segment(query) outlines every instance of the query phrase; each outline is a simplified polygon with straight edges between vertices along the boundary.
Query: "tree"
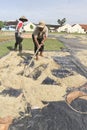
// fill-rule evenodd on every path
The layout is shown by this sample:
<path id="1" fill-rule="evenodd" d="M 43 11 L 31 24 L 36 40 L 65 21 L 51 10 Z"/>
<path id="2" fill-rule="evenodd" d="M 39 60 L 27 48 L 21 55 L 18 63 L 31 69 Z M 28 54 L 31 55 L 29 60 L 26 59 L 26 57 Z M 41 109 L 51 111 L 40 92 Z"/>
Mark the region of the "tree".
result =
<path id="1" fill-rule="evenodd" d="M 4 22 L 0 21 L 0 31 L 1 29 L 4 25 Z"/>
<path id="2" fill-rule="evenodd" d="M 58 21 L 57 21 L 60 26 L 63 26 L 66 21 L 66 18 L 60 19 L 62 20 L 58 19 Z"/>

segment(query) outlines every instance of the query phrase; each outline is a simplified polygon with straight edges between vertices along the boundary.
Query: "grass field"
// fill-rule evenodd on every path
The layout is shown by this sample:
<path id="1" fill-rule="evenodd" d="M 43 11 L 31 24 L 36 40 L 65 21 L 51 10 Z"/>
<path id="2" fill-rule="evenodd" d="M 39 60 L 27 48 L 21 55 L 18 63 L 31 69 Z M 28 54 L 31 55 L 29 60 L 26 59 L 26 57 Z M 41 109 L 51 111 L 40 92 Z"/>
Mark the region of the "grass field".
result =
<path id="1" fill-rule="evenodd" d="M 54 51 L 60 50 L 61 47 L 64 47 L 64 45 L 56 39 L 47 39 L 45 42 L 45 50 L 48 51 L 53 51 L 56 50 Z M 24 39 L 23 44 L 24 51 L 25 50 L 33 50 L 33 43 L 32 39 Z"/>
<path id="2" fill-rule="evenodd" d="M 7 35 L 3 35 L 1 36 L 0 37 L 0 41 L 1 39 L 0 46 L 0 57 L 1 57 L 9 53 L 14 47 L 15 40 L 13 34 L 12 36 L 10 35 L 11 36 Z M 64 47 L 64 45 L 56 39 L 50 39 L 48 38 L 45 43 L 45 50 L 48 51 L 54 51 L 61 50 L 59 49 Z M 23 50 L 33 50 L 34 46 L 33 47 L 33 42 L 31 38 L 28 38 L 24 39 L 22 44 L 23 46 Z"/>

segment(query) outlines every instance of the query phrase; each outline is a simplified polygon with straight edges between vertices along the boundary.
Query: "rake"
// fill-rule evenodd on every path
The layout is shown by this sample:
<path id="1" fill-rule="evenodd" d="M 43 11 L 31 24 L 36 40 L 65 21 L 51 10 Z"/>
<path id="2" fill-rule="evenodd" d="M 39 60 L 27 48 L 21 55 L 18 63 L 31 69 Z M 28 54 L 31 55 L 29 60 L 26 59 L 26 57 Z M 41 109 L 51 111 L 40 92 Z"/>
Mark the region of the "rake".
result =
<path id="1" fill-rule="evenodd" d="M 24 66 L 24 71 L 23 76 L 26 76 L 26 72 L 29 68 L 31 64 L 34 59 L 34 58 L 39 50 L 41 48 L 39 47 L 36 51 L 29 63 L 29 64 Z"/>

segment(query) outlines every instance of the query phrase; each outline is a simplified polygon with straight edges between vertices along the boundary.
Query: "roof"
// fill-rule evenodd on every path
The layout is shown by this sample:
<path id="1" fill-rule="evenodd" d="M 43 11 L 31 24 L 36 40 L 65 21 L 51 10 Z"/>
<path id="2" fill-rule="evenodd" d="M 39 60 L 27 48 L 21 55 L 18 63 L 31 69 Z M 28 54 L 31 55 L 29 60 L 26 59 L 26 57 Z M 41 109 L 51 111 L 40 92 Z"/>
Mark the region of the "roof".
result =
<path id="1" fill-rule="evenodd" d="M 47 27 L 50 28 L 54 28 L 56 29 L 61 26 L 57 25 L 46 24 Z"/>
<path id="2" fill-rule="evenodd" d="M 87 24 L 78 24 L 86 31 L 87 31 Z"/>
<path id="3" fill-rule="evenodd" d="M 61 26 L 57 25 L 47 24 L 45 25 L 49 28 L 47 29 L 52 28 L 56 29 Z M 38 24 L 33 23 L 37 26 Z"/>
<path id="4" fill-rule="evenodd" d="M 18 21 L 17 20 L 15 21 L 9 21 L 5 22 L 6 27 L 7 26 L 12 25 L 17 25 Z"/>

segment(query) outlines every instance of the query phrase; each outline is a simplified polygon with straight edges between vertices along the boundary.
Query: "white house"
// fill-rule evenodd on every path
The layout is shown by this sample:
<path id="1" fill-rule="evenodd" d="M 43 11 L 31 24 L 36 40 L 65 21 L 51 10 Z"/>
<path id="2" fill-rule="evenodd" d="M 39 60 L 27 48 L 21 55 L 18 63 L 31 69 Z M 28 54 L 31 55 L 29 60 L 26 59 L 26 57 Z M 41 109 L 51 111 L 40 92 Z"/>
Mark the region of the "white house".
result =
<path id="1" fill-rule="evenodd" d="M 72 28 L 70 24 L 67 24 L 63 25 L 63 26 L 58 28 L 57 31 L 60 32 L 70 32 L 71 28 Z"/>
<path id="2" fill-rule="evenodd" d="M 31 22 L 27 23 L 24 27 L 24 30 L 28 32 L 29 31 L 34 31 L 34 30 L 36 26 L 32 23 Z"/>
<path id="3" fill-rule="evenodd" d="M 84 29 L 78 24 L 76 24 L 72 26 L 72 28 L 71 32 L 74 33 L 85 33 Z"/>
<path id="4" fill-rule="evenodd" d="M 15 31 L 15 26 L 9 25 L 11 26 L 5 26 L 0 30 L 5 31 Z"/>
<path id="5" fill-rule="evenodd" d="M 78 24 L 76 24 L 72 26 L 68 24 L 67 24 L 63 26 L 58 28 L 57 31 L 60 32 L 75 33 L 86 33 L 82 27 Z"/>

